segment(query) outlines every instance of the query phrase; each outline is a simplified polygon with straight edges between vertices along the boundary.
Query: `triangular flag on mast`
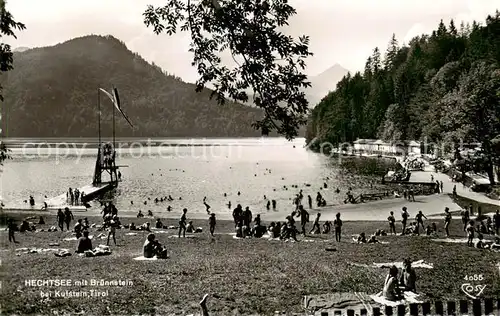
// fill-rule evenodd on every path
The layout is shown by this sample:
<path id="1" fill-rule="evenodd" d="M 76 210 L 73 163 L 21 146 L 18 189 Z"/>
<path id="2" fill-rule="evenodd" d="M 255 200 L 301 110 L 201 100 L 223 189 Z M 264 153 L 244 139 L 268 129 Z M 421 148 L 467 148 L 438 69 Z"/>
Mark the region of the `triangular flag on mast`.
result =
<path id="1" fill-rule="evenodd" d="M 101 88 L 99 88 L 103 93 L 107 95 L 117 109 L 123 116 L 130 125 L 132 128 L 133 126 L 129 119 L 123 111 L 120 106 L 120 101 L 118 93 L 118 90 L 115 88 L 113 88 L 113 95 L 112 95 L 108 92 L 105 90 Z"/>

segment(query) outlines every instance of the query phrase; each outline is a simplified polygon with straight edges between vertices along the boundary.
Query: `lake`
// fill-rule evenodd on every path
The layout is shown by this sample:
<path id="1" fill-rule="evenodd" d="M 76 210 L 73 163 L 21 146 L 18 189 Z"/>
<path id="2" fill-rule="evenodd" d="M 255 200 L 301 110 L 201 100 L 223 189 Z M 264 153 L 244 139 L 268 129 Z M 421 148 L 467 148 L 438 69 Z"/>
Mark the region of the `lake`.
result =
<path id="1" fill-rule="evenodd" d="M 301 189 L 314 198 L 320 190 L 329 204 L 341 204 L 345 196 L 334 192 L 338 186 L 343 192 L 355 183 L 352 176 L 341 172 L 335 159 L 304 149 L 305 140 L 300 138 L 290 142 L 282 138 L 244 138 L 239 139 L 128 139 L 120 139 L 117 144 L 117 165 L 125 165 L 129 167 L 121 168 L 122 180 L 112 198 L 121 212 L 136 213 L 140 208 L 144 213 L 151 209 L 155 214 L 167 215 L 167 206 L 170 205 L 176 214 L 185 206 L 191 213 L 206 214 L 202 199 L 206 196 L 212 212 L 227 213 L 233 212 L 226 205 L 230 200 L 233 208 L 239 203 L 250 208 L 255 213 L 273 212 L 266 210 L 264 197 L 277 200 L 277 212 L 293 208 L 291 198 Z M 45 196 L 52 197 L 62 194 L 69 188 L 81 187 L 91 183 L 95 164 L 96 149 L 95 140 L 78 140 L 73 143 L 63 143 L 59 140 L 35 140 L 24 139 L 7 142 L 13 159 L 4 162 L 1 185 L 2 199 L 7 208 L 28 207 L 25 201 L 33 194 L 37 208 L 41 207 Z M 154 198 L 173 196 L 174 201 L 154 203 Z M 322 189 L 324 181 L 328 183 L 328 190 Z M 364 189 L 356 186 L 355 191 Z M 95 210 L 99 204 L 94 203 Z"/>

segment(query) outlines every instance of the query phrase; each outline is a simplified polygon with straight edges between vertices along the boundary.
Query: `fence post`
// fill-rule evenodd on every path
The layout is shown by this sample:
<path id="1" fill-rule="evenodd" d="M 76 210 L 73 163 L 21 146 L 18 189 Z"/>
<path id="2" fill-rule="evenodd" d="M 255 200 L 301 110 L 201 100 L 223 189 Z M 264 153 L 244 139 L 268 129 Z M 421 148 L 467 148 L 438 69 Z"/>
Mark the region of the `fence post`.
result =
<path id="1" fill-rule="evenodd" d="M 443 304 L 441 301 L 436 301 L 435 304 L 435 311 L 437 315 L 444 315 L 444 311 Z"/>
<path id="2" fill-rule="evenodd" d="M 456 315 L 456 303 L 453 301 L 448 301 L 447 304 L 447 315 Z"/>
<path id="3" fill-rule="evenodd" d="M 474 300 L 473 301 L 473 315 L 476 316 L 482 316 L 481 300 L 476 299 Z"/>

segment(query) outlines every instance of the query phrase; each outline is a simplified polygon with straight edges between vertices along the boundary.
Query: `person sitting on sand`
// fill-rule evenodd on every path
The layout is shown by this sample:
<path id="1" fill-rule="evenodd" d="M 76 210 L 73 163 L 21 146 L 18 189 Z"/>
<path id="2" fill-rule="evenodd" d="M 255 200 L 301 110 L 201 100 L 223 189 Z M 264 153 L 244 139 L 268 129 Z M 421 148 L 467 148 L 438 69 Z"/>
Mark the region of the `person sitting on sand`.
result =
<path id="1" fill-rule="evenodd" d="M 388 219 L 390 229 L 390 233 L 395 235 L 396 233 L 395 224 L 395 220 L 394 213 L 395 212 L 391 211 L 389 216 Z"/>
<path id="2" fill-rule="evenodd" d="M 332 223 L 329 221 L 325 221 L 323 224 L 323 229 L 322 233 L 325 234 L 329 234 L 331 230 L 332 226 Z"/>
<path id="3" fill-rule="evenodd" d="M 387 236 L 387 232 L 386 234 L 385 230 L 379 229 L 378 228 L 374 235 L 377 236 Z"/>
<path id="4" fill-rule="evenodd" d="M 149 217 L 153 217 L 153 214 L 151 210 L 148 210 L 148 215 Z"/>
<path id="5" fill-rule="evenodd" d="M 156 220 L 155 226 L 158 230 L 159 229 L 163 228 L 163 224 L 159 218 Z"/>
<path id="6" fill-rule="evenodd" d="M 179 221 L 179 230 L 178 235 L 179 239 L 181 236 L 181 232 L 183 235 L 183 237 L 185 237 L 186 231 L 186 225 L 187 217 L 186 215 L 188 210 L 185 207 L 183 210 L 183 213 Z"/>
<path id="7" fill-rule="evenodd" d="M 254 220 L 255 223 L 253 228 L 252 231 L 253 236 L 257 238 L 261 238 L 265 233 L 266 229 L 266 227 L 261 225 L 261 219 L 260 214 L 257 214 L 257 215 Z"/>
<path id="8" fill-rule="evenodd" d="M 40 215 L 38 224 L 41 225 L 45 224 L 45 222 L 42 216 L 41 217 Z"/>
<path id="9" fill-rule="evenodd" d="M 211 213 L 210 217 L 209 218 L 209 226 L 210 234 L 213 238 L 214 237 L 214 233 L 216 224 L 216 218 L 215 213 Z"/>
<path id="10" fill-rule="evenodd" d="M 369 244 L 379 243 L 380 242 L 376 239 L 376 235 L 374 234 L 372 235 L 371 235 L 367 242 Z"/>
<path id="11" fill-rule="evenodd" d="M 467 245 L 469 246 L 473 246 L 474 232 L 475 234 L 474 221 L 472 220 L 470 220 L 469 223 L 466 228 L 467 237 L 468 237 Z"/>
<path id="12" fill-rule="evenodd" d="M 87 231 L 83 231 L 83 236 L 79 238 L 78 242 L 77 247 L 76 253 L 83 253 L 88 250 L 92 250 L 92 242 L 90 238 L 89 237 L 89 232 Z"/>
<path id="13" fill-rule="evenodd" d="M 167 252 L 166 248 L 161 245 L 155 238 L 155 234 L 149 234 L 144 244 L 143 249 L 143 256 L 146 258 L 152 258 L 157 255 L 157 258 L 166 258 L 167 256 Z"/>
<path id="14" fill-rule="evenodd" d="M 500 210 L 497 209 L 494 215 L 493 216 L 493 222 L 495 227 L 495 231 L 496 235 L 500 235 Z"/>
<path id="15" fill-rule="evenodd" d="M 317 213 L 317 215 L 313 223 L 313 226 L 309 233 L 309 234 L 313 233 L 314 234 L 319 234 L 321 231 L 320 225 L 319 223 L 321 215 L 321 213 Z"/>
<path id="16" fill-rule="evenodd" d="M 150 224 L 151 223 L 147 222 L 143 224 L 139 227 L 138 228 L 137 230 L 150 231 Z"/>
<path id="17" fill-rule="evenodd" d="M 428 236 L 431 236 L 433 232 L 431 225 L 427 225 L 425 230 L 425 234 Z"/>
<path id="18" fill-rule="evenodd" d="M 193 225 L 193 221 L 189 221 L 187 225 L 186 226 L 186 232 L 189 233 L 194 233 L 195 231 L 195 227 Z"/>
<path id="19" fill-rule="evenodd" d="M 475 242 L 474 247 L 478 249 L 484 249 L 486 248 L 483 240 L 483 235 L 484 234 L 480 233 L 478 235 L 478 240 Z"/>
<path id="20" fill-rule="evenodd" d="M 384 298 L 390 301 L 396 301 L 400 299 L 401 299 L 401 295 L 399 287 L 397 278 L 398 274 L 398 270 L 396 266 L 394 266 L 394 265 L 390 267 L 388 275 L 387 275 L 385 280 L 383 289 L 382 294 Z"/>
<path id="21" fill-rule="evenodd" d="M 364 232 L 360 233 L 357 239 L 357 243 L 359 244 L 360 243 L 365 243 L 367 242 L 366 237 Z"/>
<path id="22" fill-rule="evenodd" d="M 400 279 L 400 284 L 404 291 L 409 291 L 416 292 L 416 274 L 415 270 L 411 267 L 411 262 L 408 258 L 403 261 L 403 267 Z"/>
<path id="23" fill-rule="evenodd" d="M 83 221 L 83 227 L 84 229 L 88 229 L 90 228 L 90 224 L 88 219 L 86 216 Z"/>
<path id="24" fill-rule="evenodd" d="M 140 209 L 137 215 L 137 218 L 143 218 L 144 216 L 144 215 Z"/>
<path id="25" fill-rule="evenodd" d="M 483 220 L 482 222 L 481 220 L 479 228 L 479 232 L 483 234 L 488 234 L 488 230 Z"/>
<path id="26" fill-rule="evenodd" d="M 26 220 L 23 220 L 19 228 L 19 230 L 20 232 L 31 231 L 31 228 L 29 224 Z"/>
<path id="27" fill-rule="evenodd" d="M 77 239 L 81 237 L 82 236 L 82 232 L 84 228 L 82 223 L 82 219 L 78 219 L 78 220 L 74 227 L 74 231 Z"/>
<path id="28" fill-rule="evenodd" d="M 493 227 L 493 223 L 491 217 L 488 216 L 486 220 L 486 227 L 489 235 L 490 234 L 495 234 Z"/>

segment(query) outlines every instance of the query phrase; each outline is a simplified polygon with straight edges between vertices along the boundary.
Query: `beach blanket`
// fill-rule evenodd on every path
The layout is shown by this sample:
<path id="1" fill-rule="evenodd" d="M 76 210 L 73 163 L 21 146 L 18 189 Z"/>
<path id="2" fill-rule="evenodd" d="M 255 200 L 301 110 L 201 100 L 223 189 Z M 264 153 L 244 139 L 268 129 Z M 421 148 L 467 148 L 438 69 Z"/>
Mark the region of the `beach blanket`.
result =
<path id="1" fill-rule="evenodd" d="M 155 256 L 151 258 L 147 258 L 143 256 L 138 256 L 140 257 L 133 258 L 133 260 L 142 261 L 150 261 L 157 260 L 159 259 Z"/>
<path id="2" fill-rule="evenodd" d="M 126 233 L 125 235 L 133 236 L 137 235 L 137 233 Z"/>
<path id="3" fill-rule="evenodd" d="M 66 237 L 68 238 L 64 238 L 63 241 L 74 241 L 79 240 L 75 237 Z M 93 239 L 94 236 L 92 235 L 87 236 L 90 238 L 88 239 Z"/>
<path id="4" fill-rule="evenodd" d="M 371 268 L 388 268 L 392 266 L 393 265 L 397 267 L 398 268 L 402 268 L 403 266 L 403 262 L 399 262 L 381 263 L 373 263 L 372 265 L 356 263 L 351 262 L 350 264 L 351 264 L 355 266 Z M 423 260 L 419 260 L 417 261 L 413 261 L 412 263 L 412 267 L 415 268 L 422 268 L 433 269 L 433 263 L 427 263 Z"/>
<path id="5" fill-rule="evenodd" d="M 41 253 L 53 251 L 55 252 L 64 251 L 68 251 L 68 249 L 58 248 L 29 248 L 23 247 L 25 248 L 19 248 L 15 250 L 20 252 L 27 253 Z"/>
<path id="6" fill-rule="evenodd" d="M 404 295 L 404 299 L 396 301 L 391 301 L 386 299 L 382 296 L 382 292 L 378 292 L 380 293 L 374 295 L 370 295 L 370 298 L 374 300 L 374 301 L 378 303 L 386 306 L 390 306 L 394 307 L 399 305 L 412 304 L 419 304 L 424 302 L 417 299 L 419 295 L 418 294 L 408 291 L 407 291 L 403 293 Z"/>
<path id="7" fill-rule="evenodd" d="M 335 293 L 316 295 L 310 295 L 304 296 L 304 307 L 308 312 L 313 313 L 318 311 L 329 312 L 333 315 L 336 310 L 343 310 L 350 309 L 357 310 L 366 309 L 370 315 L 373 310 L 371 304 L 372 299 L 366 293 L 360 292 L 356 292 L 352 293 Z"/>
<path id="8" fill-rule="evenodd" d="M 433 263 L 427 263 L 423 260 L 419 260 L 417 261 L 413 261 L 411 265 L 414 268 L 422 268 L 433 269 Z M 388 268 L 392 266 L 393 265 L 397 267 L 398 268 L 403 268 L 403 262 L 391 262 L 389 263 L 374 263 L 372 264 L 376 267 L 383 268 Z"/>
<path id="9" fill-rule="evenodd" d="M 185 238 L 197 238 L 196 237 L 195 235 L 190 235 L 186 234 Z M 172 236 L 168 236 L 168 238 L 179 238 L 179 236 L 177 235 L 170 235 Z M 184 238 L 184 237 L 181 236 L 180 238 Z"/>

